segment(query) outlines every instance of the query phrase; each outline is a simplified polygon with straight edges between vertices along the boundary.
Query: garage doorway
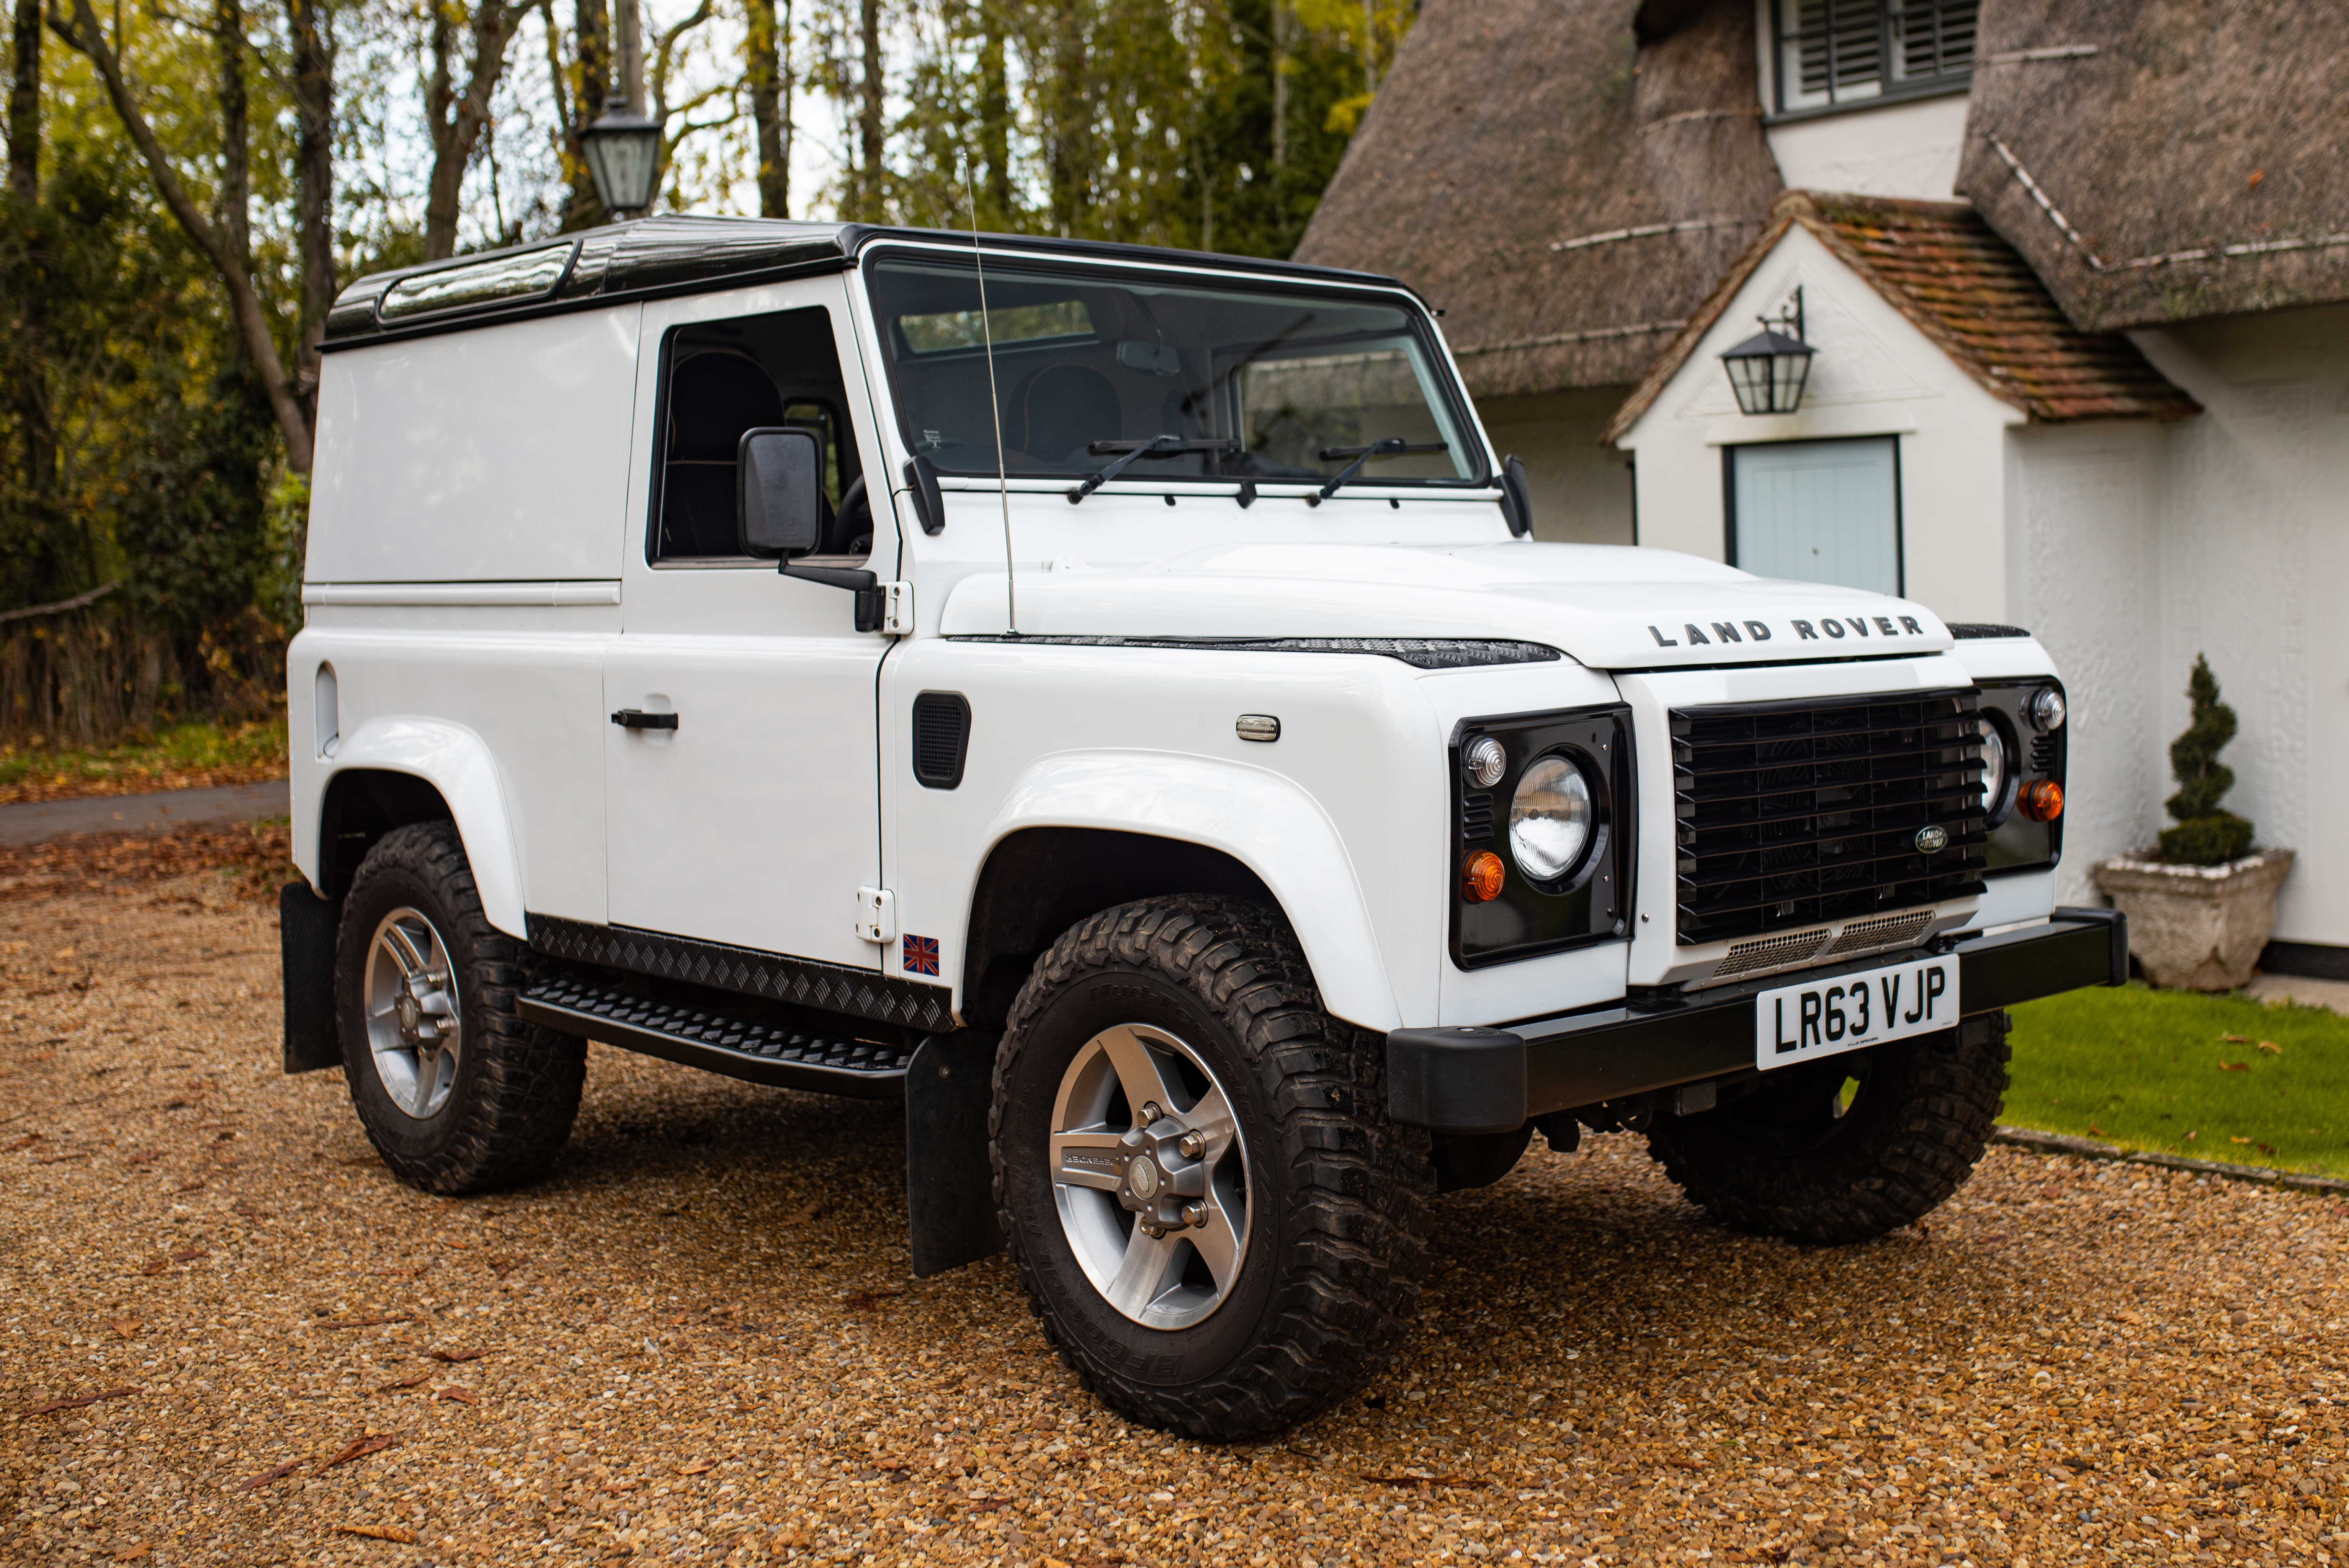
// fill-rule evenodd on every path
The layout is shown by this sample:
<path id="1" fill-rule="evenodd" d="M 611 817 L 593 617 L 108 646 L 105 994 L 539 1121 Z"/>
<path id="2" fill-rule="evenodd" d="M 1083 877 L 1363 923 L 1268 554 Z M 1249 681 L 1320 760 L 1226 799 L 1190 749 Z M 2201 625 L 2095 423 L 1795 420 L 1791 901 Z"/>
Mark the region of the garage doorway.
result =
<path id="1" fill-rule="evenodd" d="M 1726 448 L 1727 561 L 1758 576 L 1828 583 L 1898 596 L 1902 590 L 1898 438 L 1870 438 L 1747 445 Z"/>

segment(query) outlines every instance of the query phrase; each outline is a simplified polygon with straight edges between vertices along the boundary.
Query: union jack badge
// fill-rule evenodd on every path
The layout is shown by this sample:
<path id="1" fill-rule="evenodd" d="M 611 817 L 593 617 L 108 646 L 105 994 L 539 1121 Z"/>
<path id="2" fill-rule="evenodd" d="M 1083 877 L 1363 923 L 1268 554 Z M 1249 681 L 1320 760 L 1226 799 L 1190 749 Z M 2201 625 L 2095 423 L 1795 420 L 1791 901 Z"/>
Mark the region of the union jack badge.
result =
<path id="1" fill-rule="evenodd" d="M 906 971 L 926 976 L 937 976 L 940 971 L 940 958 L 939 942 L 936 938 L 906 934 L 902 938 L 904 968 Z"/>

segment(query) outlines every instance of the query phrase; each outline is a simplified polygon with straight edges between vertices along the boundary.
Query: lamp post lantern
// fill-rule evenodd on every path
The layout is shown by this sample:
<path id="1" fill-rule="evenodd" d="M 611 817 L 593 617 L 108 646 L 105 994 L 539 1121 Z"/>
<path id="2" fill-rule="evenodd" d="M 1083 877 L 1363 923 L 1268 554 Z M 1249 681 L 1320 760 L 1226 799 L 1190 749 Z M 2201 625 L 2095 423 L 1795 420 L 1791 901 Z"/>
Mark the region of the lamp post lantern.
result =
<path id="1" fill-rule="evenodd" d="M 1817 350 L 1804 340 L 1803 290 L 1797 286 L 1787 306 L 1775 320 L 1766 317 L 1757 318 L 1765 329 L 1720 355 L 1741 411 L 1748 416 L 1797 411 L 1806 388 L 1811 362 Z"/>
<path id="2" fill-rule="evenodd" d="M 619 0 L 618 93 L 607 93 L 599 118 L 580 131 L 582 151 L 604 206 L 614 217 L 639 215 L 651 205 L 658 178 L 661 125 L 646 115 L 643 86 L 641 26 L 637 0 Z"/>

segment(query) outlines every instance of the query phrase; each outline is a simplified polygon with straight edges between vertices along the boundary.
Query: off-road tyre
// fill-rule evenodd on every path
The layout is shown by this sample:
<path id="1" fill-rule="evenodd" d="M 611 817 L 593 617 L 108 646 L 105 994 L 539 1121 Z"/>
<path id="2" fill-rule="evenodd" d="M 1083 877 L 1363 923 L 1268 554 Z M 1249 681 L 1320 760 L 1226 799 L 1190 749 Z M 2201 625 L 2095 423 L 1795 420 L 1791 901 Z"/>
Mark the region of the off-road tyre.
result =
<path id="1" fill-rule="evenodd" d="M 354 877 L 341 916 L 336 949 L 335 1006 L 347 1085 L 368 1139 L 399 1179 L 428 1191 L 459 1196 L 519 1185 L 544 1174 L 565 1143 L 580 1103 L 585 1081 L 585 1042 L 519 1020 L 514 1002 L 530 979 L 525 948 L 489 924 L 460 837 L 451 823 L 431 822 L 395 828 L 372 847 Z M 367 950 L 385 915 L 404 906 L 427 916 L 446 944 L 458 986 L 463 1047 L 451 1093 L 435 1115 L 420 1120 L 407 1116 L 387 1094 L 371 1057 L 361 1000 Z"/>
<path id="2" fill-rule="evenodd" d="M 1210 1440 L 1261 1436 L 1324 1410 L 1376 1375 L 1405 1332 L 1420 1296 L 1433 1184 L 1426 1133 L 1388 1120 L 1383 1039 L 1325 1014 L 1300 949 L 1278 913 L 1237 898 L 1181 895 L 1131 903 L 1093 915 L 1061 937 L 1038 961 L 1014 1002 L 996 1058 L 989 1123 L 994 1192 L 1010 1255 L 1049 1340 L 1087 1388 L 1135 1421 Z M 1193 1043 L 1225 1085 L 1248 1150 L 1250 1232 L 1231 1294 L 1195 1327 L 1161 1331 L 1125 1318 L 1098 1293 L 1079 1266 L 1058 1219 L 1044 1146 L 1062 1072 L 1107 1018 L 1173 1029 Z"/>
<path id="3" fill-rule="evenodd" d="M 1769 1075 L 1756 1091 L 1695 1116 L 1659 1119 L 1649 1133 L 1649 1148 L 1685 1195 L 1716 1220 L 1737 1230 L 1808 1243 L 1842 1244 L 1865 1241 L 1916 1221 L 1944 1201 L 1966 1180 L 1987 1146 L 2008 1084 L 2007 1016 L 1993 1012 L 1965 1019 L 1959 1028 L 1781 1070 Z M 1859 1086 L 1848 1108 L 1839 1108 L 1840 1090 L 1853 1077 Z"/>

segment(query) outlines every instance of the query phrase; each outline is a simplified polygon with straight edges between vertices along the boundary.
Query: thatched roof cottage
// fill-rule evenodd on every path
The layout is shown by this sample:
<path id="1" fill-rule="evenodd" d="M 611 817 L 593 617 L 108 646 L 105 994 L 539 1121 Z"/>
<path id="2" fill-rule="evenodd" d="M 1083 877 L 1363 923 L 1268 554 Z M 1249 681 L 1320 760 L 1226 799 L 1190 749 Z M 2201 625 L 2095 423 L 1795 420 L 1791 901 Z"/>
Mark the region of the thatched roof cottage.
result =
<path id="1" fill-rule="evenodd" d="M 2076 713 L 2063 896 L 2085 899 L 2089 862 L 2151 839 L 2168 791 L 2165 743 L 2185 722 L 2185 672 L 2205 651 L 2242 717 L 2233 801 L 2269 841 L 2299 848 L 2270 966 L 2349 978 L 2349 816 L 2329 808 L 2349 765 L 2349 9 L 2275 0 L 1432 0 L 1300 247 L 1300 258 L 1401 275 L 1436 304 L 1495 442 L 1526 460 L 1542 535 L 1668 545 L 1778 576 L 1865 583 L 1913 596 L 1951 619 L 2029 626 L 2063 661 Z M 1816 355 L 1793 410 L 1743 412 L 1719 356 L 1761 327 L 1798 327 Z"/>

